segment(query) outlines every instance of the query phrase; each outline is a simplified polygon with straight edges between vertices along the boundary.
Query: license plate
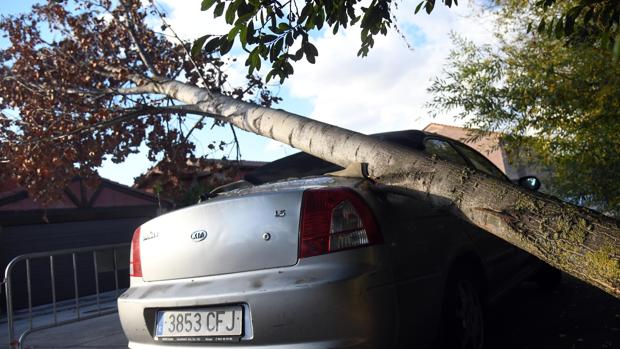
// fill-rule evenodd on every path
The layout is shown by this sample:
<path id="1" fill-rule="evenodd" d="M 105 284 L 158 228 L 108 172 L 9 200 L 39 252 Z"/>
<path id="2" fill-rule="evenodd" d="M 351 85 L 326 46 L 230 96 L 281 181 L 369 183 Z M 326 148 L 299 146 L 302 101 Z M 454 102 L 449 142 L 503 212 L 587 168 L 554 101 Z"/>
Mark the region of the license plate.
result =
<path id="1" fill-rule="evenodd" d="M 197 309 L 166 311 L 160 311 L 157 313 L 156 324 L 155 339 L 165 341 L 232 341 L 239 340 L 243 330 L 243 308 L 240 306 L 225 306 L 223 307 L 215 307 L 203 309 Z"/>

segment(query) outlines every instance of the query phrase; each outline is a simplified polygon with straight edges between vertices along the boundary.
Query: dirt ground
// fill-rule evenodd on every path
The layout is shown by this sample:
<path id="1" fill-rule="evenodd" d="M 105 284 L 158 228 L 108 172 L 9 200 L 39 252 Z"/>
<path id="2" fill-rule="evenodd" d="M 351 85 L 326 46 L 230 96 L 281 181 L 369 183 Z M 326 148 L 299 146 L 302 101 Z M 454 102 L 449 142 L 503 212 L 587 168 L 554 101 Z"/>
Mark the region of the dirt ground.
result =
<path id="1" fill-rule="evenodd" d="M 540 348 L 551 349 L 620 348 L 620 300 L 569 276 L 564 274 L 562 284 L 556 291 L 550 292 L 541 291 L 532 283 L 524 283 L 490 306 L 488 317 L 488 349 L 531 349 Z"/>

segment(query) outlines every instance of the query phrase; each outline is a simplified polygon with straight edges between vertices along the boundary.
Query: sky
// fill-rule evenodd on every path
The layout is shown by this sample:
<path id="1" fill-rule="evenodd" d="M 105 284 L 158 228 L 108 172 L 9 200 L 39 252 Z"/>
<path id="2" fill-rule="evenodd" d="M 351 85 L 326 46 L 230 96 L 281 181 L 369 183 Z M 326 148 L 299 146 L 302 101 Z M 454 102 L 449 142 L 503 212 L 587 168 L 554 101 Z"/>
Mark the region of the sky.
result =
<path id="1" fill-rule="evenodd" d="M 284 99 L 277 108 L 364 133 L 372 133 L 408 129 L 421 129 L 431 122 L 460 126 L 464 121 L 454 119 L 451 113 L 434 118 L 430 117 L 431 112 L 423 106 L 432 98 L 426 91 L 436 76 L 440 75 L 452 45 L 449 34 L 453 31 L 476 43 L 489 43 L 493 41 L 491 17 L 473 16 L 472 0 L 459 1 L 459 6 L 451 9 L 439 4 L 430 16 L 422 11 L 415 16 L 413 10 L 418 1 L 400 1 L 396 17 L 404 39 L 392 30 L 386 37 L 378 36 L 374 47 L 365 59 L 356 55 L 360 45 L 359 28 L 351 28 L 333 35 L 330 30 L 313 33 L 312 38 L 319 52 L 315 65 L 301 60 L 294 65 L 295 73 L 282 85 L 270 83 L 272 91 Z M 226 32 L 226 24 L 219 20 L 214 20 L 210 12 L 200 12 L 200 0 L 156 0 L 157 4 L 167 12 L 168 22 L 182 39 L 193 39 L 206 34 L 220 34 Z M 271 161 L 296 152 L 292 148 L 280 143 L 242 131 L 238 131 L 242 160 Z M 134 179 L 154 164 L 147 160 L 144 147 L 142 153 L 131 155 L 122 165 L 106 161 L 99 172 L 102 176 L 130 186 Z M 232 141 L 232 135 L 228 128 L 217 128 L 211 131 L 208 127 L 194 134 L 199 153 L 208 153 L 207 146 L 211 140 Z M 241 50 L 232 50 L 239 56 L 237 63 L 228 67 L 231 85 L 241 85 L 246 71 L 243 65 L 244 58 Z M 26 11 L 34 0 L 0 1 L 0 16 Z M 227 153 L 209 153 L 211 157 L 220 158 Z M 264 67 L 259 73 L 266 75 Z"/>

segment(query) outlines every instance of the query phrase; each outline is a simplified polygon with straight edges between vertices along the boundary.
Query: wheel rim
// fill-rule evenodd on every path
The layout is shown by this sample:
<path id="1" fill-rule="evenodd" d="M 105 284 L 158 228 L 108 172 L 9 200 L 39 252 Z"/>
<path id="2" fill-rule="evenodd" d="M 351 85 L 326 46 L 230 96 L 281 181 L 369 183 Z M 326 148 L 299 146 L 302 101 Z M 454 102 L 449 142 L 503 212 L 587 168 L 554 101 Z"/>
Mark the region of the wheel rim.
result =
<path id="1" fill-rule="evenodd" d="M 460 340 L 460 347 L 464 349 L 481 349 L 483 346 L 484 331 L 483 318 L 483 311 L 478 292 L 474 284 L 468 280 L 460 280 L 456 288 L 457 293 L 456 312 L 458 332 L 458 337 Z"/>

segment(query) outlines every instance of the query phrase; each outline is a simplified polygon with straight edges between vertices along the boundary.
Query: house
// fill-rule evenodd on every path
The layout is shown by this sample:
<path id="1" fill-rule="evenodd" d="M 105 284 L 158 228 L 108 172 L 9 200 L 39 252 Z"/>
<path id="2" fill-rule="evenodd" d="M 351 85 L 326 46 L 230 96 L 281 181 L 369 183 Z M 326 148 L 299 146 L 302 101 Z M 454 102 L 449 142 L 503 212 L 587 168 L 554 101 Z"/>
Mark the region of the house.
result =
<path id="1" fill-rule="evenodd" d="M 167 172 L 163 163 L 158 164 L 136 179 L 132 188 L 163 197 L 173 202 L 178 206 L 184 206 L 192 204 L 198 201 L 199 196 L 212 190 L 222 185 L 243 179 L 244 175 L 266 164 L 266 162 L 241 160 L 237 161 L 232 160 L 198 159 L 194 161 L 188 160 L 183 168 L 174 167 L 171 171 Z"/>
<path id="2" fill-rule="evenodd" d="M 3 272 L 8 263 L 16 256 L 29 253 L 130 242 L 135 228 L 172 206 L 169 202 L 160 200 L 155 196 L 106 179 L 100 179 L 95 186 L 89 185 L 80 178 L 75 178 L 64 191 L 62 197 L 44 206 L 30 198 L 27 192 L 14 182 L 0 183 L 0 267 Z M 48 260 L 33 260 L 31 273 L 33 290 L 48 290 L 33 293 L 33 304 L 50 303 L 50 277 Z M 74 297 L 71 256 L 65 256 L 55 261 L 57 300 Z M 80 274 L 79 295 L 95 294 L 93 256 L 78 255 L 78 276 Z M 126 286 L 128 263 L 128 249 L 117 251 L 117 268 L 122 285 Z M 113 287 L 113 278 L 110 261 L 102 261 L 100 272 L 101 291 Z M 22 264 L 13 274 L 15 290 L 26 290 L 25 271 Z M 28 303 L 24 292 L 14 292 L 16 307 L 24 306 Z"/>

